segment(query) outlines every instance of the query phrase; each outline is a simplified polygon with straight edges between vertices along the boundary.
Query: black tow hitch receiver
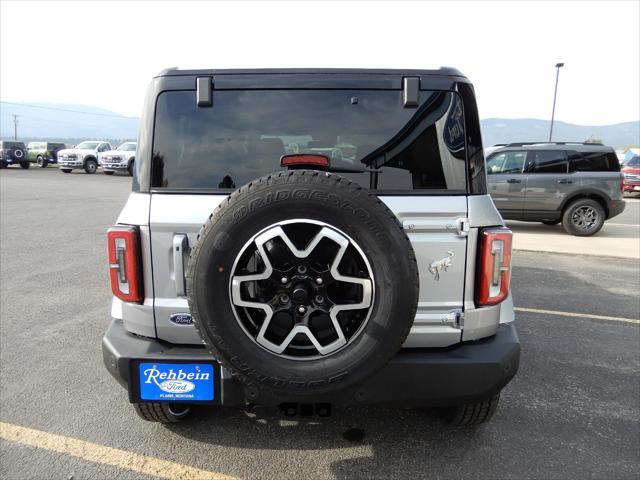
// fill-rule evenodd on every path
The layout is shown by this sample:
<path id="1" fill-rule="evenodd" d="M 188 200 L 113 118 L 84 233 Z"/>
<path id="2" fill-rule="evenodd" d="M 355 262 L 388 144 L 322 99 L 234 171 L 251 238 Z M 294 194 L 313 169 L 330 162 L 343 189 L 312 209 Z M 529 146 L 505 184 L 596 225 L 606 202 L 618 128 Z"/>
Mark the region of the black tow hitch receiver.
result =
<path id="1" fill-rule="evenodd" d="M 330 159 L 326 155 L 320 154 L 308 154 L 291 154 L 283 155 L 280 159 L 280 166 L 290 169 L 314 169 L 325 170 L 329 168 L 330 164 Z"/>

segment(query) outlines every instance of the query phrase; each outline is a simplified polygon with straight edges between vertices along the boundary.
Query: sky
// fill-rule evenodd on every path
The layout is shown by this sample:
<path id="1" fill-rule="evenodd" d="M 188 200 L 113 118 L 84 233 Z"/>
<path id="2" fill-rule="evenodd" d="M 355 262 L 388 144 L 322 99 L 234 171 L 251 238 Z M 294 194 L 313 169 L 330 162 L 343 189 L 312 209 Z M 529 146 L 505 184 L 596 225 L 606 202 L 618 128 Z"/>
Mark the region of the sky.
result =
<path id="1" fill-rule="evenodd" d="M 44 102 L 98 106 L 126 116 L 139 116 L 148 81 L 164 67 L 197 68 L 323 68 L 435 68 L 449 65 L 462 71 L 475 85 L 481 118 L 551 118 L 557 61 L 566 63 L 560 72 L 555 119 L 583 125 L 601 125 L 640 120 L 640 0 L 631 1 L 551 2 L 357 2 L 131 2 L 64 2 L 0 1 L 0 100 L 15 102 Z"/>

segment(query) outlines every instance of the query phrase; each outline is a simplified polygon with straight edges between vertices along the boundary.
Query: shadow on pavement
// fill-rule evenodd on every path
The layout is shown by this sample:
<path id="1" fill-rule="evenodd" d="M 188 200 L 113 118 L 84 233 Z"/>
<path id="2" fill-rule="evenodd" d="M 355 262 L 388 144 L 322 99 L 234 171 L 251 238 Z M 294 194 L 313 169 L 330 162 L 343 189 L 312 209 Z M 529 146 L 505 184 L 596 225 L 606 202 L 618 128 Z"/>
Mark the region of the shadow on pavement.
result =
<path id="1" fill-rule="evenodd" d="M 337 479 L 380 478 L 422 478 L 427 470 L 434 472 L 449 470 L 461 451 L 481 442 L 486 427 L 468 428 L 455 428 L 447 425 L 436 410 L 382 408 L 378 407 L 355 407 L 337 411 L 330 417 L 286 417 L 274 410 L 259 410 L 255 412 L 244 412 L 236 409 L 218 410 L 203 409 L 197 412 L 196 418 L 181 424 L 167 426 L 173 433 L 199 442 L 235 448 L 247 448 L 259 450 L 281 450 L 285 452 L 282 459 L 284 469 L 289 455 L 305 455 L 305 451 L 353 449 L 353 455 L 342 453 L 335 454 L 336 460 L 330 463 L 330 471 Z"/>

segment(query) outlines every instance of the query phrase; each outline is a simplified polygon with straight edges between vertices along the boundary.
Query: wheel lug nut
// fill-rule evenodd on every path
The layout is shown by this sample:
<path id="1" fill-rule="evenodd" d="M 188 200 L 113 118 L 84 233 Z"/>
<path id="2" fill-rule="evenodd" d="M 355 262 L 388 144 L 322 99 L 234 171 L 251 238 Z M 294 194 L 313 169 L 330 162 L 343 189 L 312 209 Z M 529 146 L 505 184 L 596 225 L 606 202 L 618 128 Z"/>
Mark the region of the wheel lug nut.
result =
<path id="1" fill-rule="evenodd" d="M 315 297 L 315 301 L 320 304 L 324 302 L 324 297 L 320 295 L 319 295 Z"/>
<path id="2" fill-rule="evenodd" d="M 285 276 L 283 276 L 280 280 L 282 284 L 286 284 L 288 282 L 288 278 Z"/>
<path id="3" fill-rule="evenodd" d="M 280 302 L 284 304 L 289 302 L 289 298 L 288 296 L 283 294 L 283 295 L 280 296 Z"/>
<path id="4" fill-rule="evenodd" d="M 306 309 L 307 310 L 305 306 L 300 305 L 298 308 L 298 312 L 299 314 L 303 314 L 306 313 Z"/>
<path id="5" fill-rule="evenodd" d="M 297 270 L 298 270 L 298 272 L 302 274 L 306 273 L 307 270 L 305 266 L 304 265 L 300 265 Z"/>
<path id="6" fill-rule="evenodd" d="M 316 283 L 316 284 L 321 285 L 323 284 L 323 279 L 320 277 L 319 277 L 315 279 Z"/>

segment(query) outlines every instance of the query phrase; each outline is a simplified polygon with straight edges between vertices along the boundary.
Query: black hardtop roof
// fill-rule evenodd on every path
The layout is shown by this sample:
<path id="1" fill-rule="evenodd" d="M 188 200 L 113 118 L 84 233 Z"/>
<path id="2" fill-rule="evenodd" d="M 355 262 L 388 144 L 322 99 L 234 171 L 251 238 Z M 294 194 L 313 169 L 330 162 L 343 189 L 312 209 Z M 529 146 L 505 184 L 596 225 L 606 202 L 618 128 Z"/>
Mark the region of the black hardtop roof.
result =
<path id="1" fill-rule="evenodd" d="M 438 69 L 366 69 L 326 68 L 295 68 L 251 69 L 187 69 L 183 70 L 176 67 L 164 69 L 156 77 L 175 76 L 203 76 L 226 75 L 305 75 L 313 74 L 322 75 L 376 75 L 417 76 L 436 76 L 459 77 L 466 78 L 461 72 L 454 68 L 448 67 L 441 67 Z"/>
<path id="2" fill-rule="evenodd" d="M 529 142 L 524 142 L 520 143 L 513 143 L 504 145 L 498 144 L 493 147 L 500 147 L 490 153 L 493 154 L 501 151 L 514 150 L 567 150 L 585 152 L 591 152 L 602 151 L 611 152 L 615 151 L 612 147 L 601 144 L 578 142 L 541 142 L 537 143 Z"/>

